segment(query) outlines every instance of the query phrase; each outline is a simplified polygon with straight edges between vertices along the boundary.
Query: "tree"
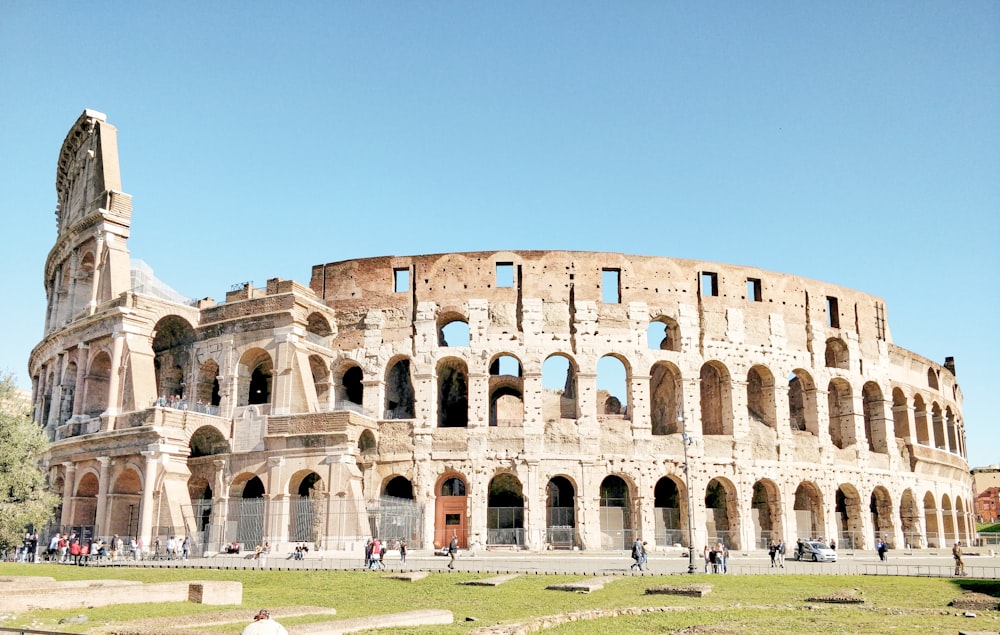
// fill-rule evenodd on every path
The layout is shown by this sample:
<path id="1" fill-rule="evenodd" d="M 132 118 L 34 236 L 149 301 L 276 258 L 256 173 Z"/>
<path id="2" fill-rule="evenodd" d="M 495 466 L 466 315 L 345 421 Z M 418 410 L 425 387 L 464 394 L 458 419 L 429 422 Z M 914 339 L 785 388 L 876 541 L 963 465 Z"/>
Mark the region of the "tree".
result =
<path id="1" fill-rule="evenodd" d="M 28 414 L 30 403 L 19 394 L 13 374 L 0 372 L 0 554 L 21 543 L 26 527 L 43 527 L 53 515 L 53 511 L 59 500 L 58 496 L 48 491 L 47 480 L 39 461 L 48 444 L 47 438 L 42 428 L 33 423 Z"/>

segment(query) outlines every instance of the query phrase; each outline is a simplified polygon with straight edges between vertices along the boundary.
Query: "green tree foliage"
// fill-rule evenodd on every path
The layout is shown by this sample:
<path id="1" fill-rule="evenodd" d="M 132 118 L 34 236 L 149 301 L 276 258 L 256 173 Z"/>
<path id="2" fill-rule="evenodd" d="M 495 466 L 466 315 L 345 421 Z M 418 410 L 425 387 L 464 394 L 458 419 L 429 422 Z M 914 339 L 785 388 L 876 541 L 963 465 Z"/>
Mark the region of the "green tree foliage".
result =
<path id="1" fill-rule="evenodd" d="M 59 500 L 56 495 L 48 491 L 46 479 L 38 460 L 47 448 L 48 442 L 43 430 L 32 422 L 28 414 L 29 405 L 19 394 L 12 373 L 0 373 L 0 552 L 4 552 L 13 546 L 20 544 L 27 526 L 42 527 L 52 517 L 53 511 Z"/>

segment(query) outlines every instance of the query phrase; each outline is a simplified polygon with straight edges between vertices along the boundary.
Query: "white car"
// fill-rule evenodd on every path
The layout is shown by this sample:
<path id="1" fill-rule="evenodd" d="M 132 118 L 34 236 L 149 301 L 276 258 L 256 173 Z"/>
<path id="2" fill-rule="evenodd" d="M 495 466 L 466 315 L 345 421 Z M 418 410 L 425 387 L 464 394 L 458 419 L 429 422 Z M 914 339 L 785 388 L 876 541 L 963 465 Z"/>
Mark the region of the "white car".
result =
<path id="1" fill-rule="evenodd" d="M 810 560 L 814 562 L 837 562 L 837 553 L 823 542 L 812 540 L 803 541 L 801 550 L 797 549 L 794 554 L 796 560 Z"/>

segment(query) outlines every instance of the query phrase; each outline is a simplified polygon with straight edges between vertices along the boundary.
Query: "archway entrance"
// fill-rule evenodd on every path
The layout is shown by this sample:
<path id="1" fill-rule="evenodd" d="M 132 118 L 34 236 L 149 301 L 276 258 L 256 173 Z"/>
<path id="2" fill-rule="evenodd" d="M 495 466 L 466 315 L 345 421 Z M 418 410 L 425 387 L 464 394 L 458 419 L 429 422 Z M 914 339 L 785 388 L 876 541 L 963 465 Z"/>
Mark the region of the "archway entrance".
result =
<path id="1" fill-rule="evenodd" d="M 321 534 L 321 524 L 326 517 L 326 507 L 327 495 L 323 481 L 317 473 L 311 472 L 293 477 L 291 491 L 289 515 L 289 542 L 319 542 Z M 299 484 L 294 485 L 297 479 Z"/>
<path id="2" fill-rule="evenodd" d="M 573 484 L 565 477 L 561 476 L 551 478 L 547 485 L 546 516 L 546 526 L 547 530 L 546 541 L 550 547 L 560 549 L 569 549 L 577 544 L 575 525 L 575 492 Z"/>
<path id="3" fill-rule="evenodd" d="M 836 495 L 837 529 L 839 533 L 838 540 L 841 546 L 847 549 L 859 549 L 863 547 L 864 539 L 861 520 L 861 499 L 854 487 L 850 485 L 843 485 L 838 488 Z"/>
<path id="4" fill-rule="evenodd" d="M 458 536 L 459 547 L 465 548 L 468 544 L 466 482 L 460 477 L 454 474 L 443 477 L 438 483 L 435 507 L 435 532 L 434 547 L 439 548 L 448 544 L 453 536 Z"/>
<path id="5" fill-rule="evenodd" d="M 779 491 L 776 485 L 771 480 L 762 480 L 754 483 L 752 501 L 753 519 L 758 548 L 767 549 L 772 540 L 776 543 L 784 539 L 781 519 Z"/>
<path id="6" fill-rule="evenodd" d="M 654 501 L 655 541 L 657 546 L 662 546 L 680 544 L 687 547 L 687 537 L 683 529 L 686 522 L 682 523 L 682 501 L 677 483 L 669 477 L 662 477 L 656 484 L 654 490 Z"/>
<path id="7" fill-rule="evenodd" d="M 243 485 L 240 495 L 236 497 L 237 506 L 236 511 L 237 540 L 246 548 L 252 548 L 263 542 L 264 500 L 265 489 L 260 477 L 254 476 Z"/>
<path id="8" fill-rule="evenodd" d="M 622 478 L 611 474 L 602 481 L 600 490 L 601 548 L 605 550 L 629 549 L 634 539 L 632 527 L 632 513 L 630 495 L 628 486 Z"/>
<path id="9" fill-rule="evenodd" d="M 521 483 L 514 475 L 507 473 L 501 473 L 490 481 L 487 505 L 487 545 L 506 545 L 523 547 L 525 543 L 524 536 L 524 501 Z"/>

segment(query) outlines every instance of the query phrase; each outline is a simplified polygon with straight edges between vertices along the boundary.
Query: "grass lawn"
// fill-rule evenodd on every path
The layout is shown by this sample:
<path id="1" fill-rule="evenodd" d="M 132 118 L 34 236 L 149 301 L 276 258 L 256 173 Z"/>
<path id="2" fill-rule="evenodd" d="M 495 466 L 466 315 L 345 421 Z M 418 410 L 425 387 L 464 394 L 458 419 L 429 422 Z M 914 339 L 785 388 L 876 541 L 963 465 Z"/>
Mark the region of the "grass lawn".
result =
<path id="1" fill-rule="evenodd" d="M 63 610 L 41 610 L 0 620 L 2 628 L 20 627 L 69 632 L 97 632 L 104 625 L 154 617 L 164 618 L 236 609 L 272 608 L 279 616 L 281 606 L 313 606 L 337 608 L 337 619 L 428 608 L 450 609 L 455 614 L 455 625 L 381 631 L 420 634 L 465 634 L 477 627 L 575 611 L 629 607 L 671 607 L 664 612 L 571 623 L 544 631 L 556 635 L 592 633 L 634 634 L 667 633 L 684 629 L 685 634 L 765 633 L 772 635 L 807 633 L 957 633 L 959 629 L 1000 631 L 1000 612 L 979 610 L 975 619 L 961 617 L 962 612 L 947 605 L 968 590 L 1000 596 L 1000 582 L 930 578 L 816 575 L 723 576 L 696 575 L 616 578 L 602 589 L 588 595 L 544 589 L 549 584 L 581 579 L 585 576 L 522 575 L 497 587 L 477 587 L 455 584 L 460 581 L 491 576 L 471 573 L 434 573 L 420 581 L 410 582 L 388 579 L 381 573 L 352 571 L 303 571 L 93 568 L 59 565 L 2 563 L 0 575 L 50 576 L 59 580 L 90 579 L 123 579 L 147 582 L 190 580 L 234 580 L 243 583 L 243 606 L 219 607 L 185 603 L 140 604 Z M 647 588 L 667 584 L 681 584 L 693 582 L 711 583 L 713 591 L 703 598 L 643 594 Z M 809 603 L 806 598 L 831 594 L 846 589 L 857 589 L 867 602 L 859 606 Z M 59 619 L 84 614 L 89 619 L 86 625 L 58 624 Z M 331 618 L 318 616 L 281 619 L 285 626 Z M 212 627 L 206 633 L 238 632 L 244 624 L 234 624 L 230 628 Z M 99 593 L 122 592 L 102 588 Z"/>

